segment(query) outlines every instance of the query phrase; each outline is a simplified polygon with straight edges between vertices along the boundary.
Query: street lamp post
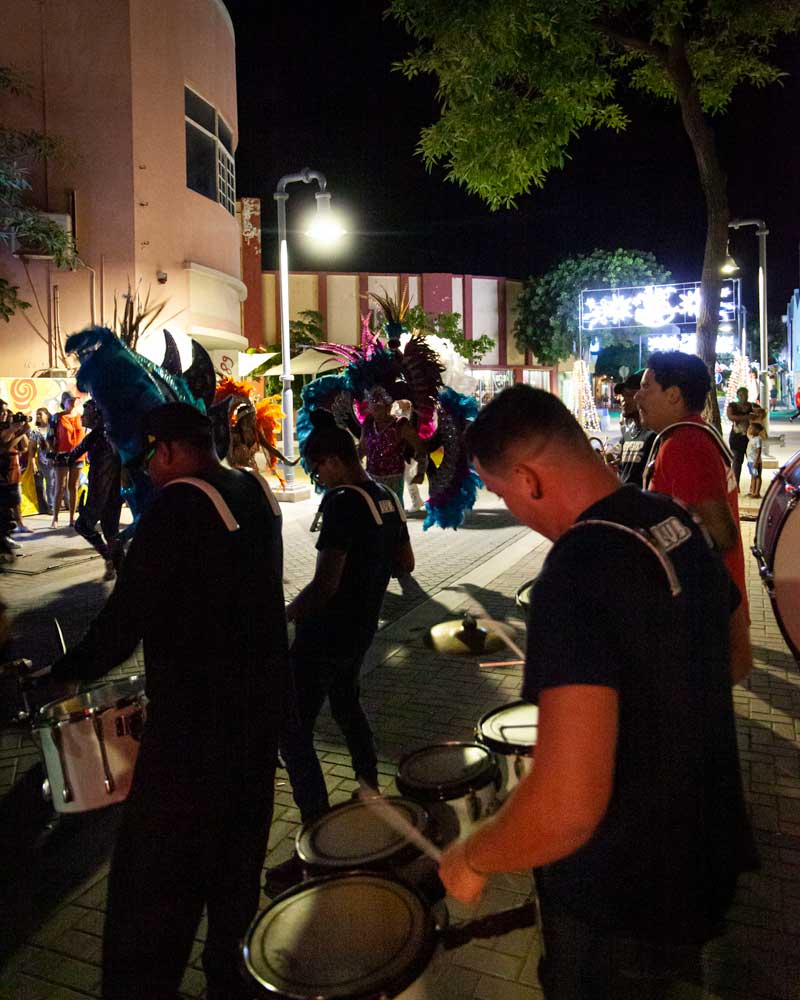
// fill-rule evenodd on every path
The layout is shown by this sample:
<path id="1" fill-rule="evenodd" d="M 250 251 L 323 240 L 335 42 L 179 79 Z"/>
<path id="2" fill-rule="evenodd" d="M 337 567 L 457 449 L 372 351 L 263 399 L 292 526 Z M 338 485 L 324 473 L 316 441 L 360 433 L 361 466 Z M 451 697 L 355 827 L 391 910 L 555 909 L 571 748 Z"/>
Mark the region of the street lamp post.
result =
<path id="1" fill-rule="evenodd" d="M 767 305 L 766 238 L 769 232 L 763 219 L 734 219 L 729 224 L 729 228 L 737 230 L 742 227 L 755 226 L 758 239 L 759 251 L 758 292 L 759 309 L 760 359 L 759 400 L 762 407 L 769 413 L 768 372 Z"/>
<path id="2" fill-rule="evenodd" d="M 277 203 L 279 250 L 279 269 L 282 369 L 282 407 L 284 414 L 282 425 L 282 435 L 283 453 L 287 460 L 284 470 L 285 474 L 285 486 L 278 494 L 278 499 L 291 502 L 306 499 L 311 495 L 308 487 L 296 481 L 292 462 L 295 456 L 294 441 L 294 418 L 290 348 L 289 277 L 286 214 L 286 203 L 289 196 L 286 189 L 289 184 L 302 182 L 308 184 L 316 180 L 319 190 L 315 195 L 318 219 L 324 225 L 329 222 L 330 199 L 325 176 L 321 172 L 304 168 L 299 172 L 280 177 L 274 196 Z"/>

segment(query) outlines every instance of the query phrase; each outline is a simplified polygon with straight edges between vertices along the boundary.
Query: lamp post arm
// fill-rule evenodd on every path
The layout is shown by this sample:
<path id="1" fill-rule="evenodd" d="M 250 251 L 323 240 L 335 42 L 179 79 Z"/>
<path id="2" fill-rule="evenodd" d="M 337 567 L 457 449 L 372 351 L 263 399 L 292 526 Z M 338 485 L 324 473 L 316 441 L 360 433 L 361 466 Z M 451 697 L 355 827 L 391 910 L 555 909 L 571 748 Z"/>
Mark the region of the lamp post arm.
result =
<path id="1" fill-rule="evenodd" d="M 316 180 L 321 191 L 325 191 L 327 184 L 326 178 L 324 174 L 320 172 L 306 167 L 300 171 L 295 173 L 285 175 L 281 177 L 276 188 L 276 194 L 285 194 L 287 185 L 293 183 L 297 183 L 301 182 L 307 184 Z"/>
<path id="2" fill-rule="evenodd" d="M 766 238 L 769 232 L 765 220 L 756 218 L 734 219 L 729 222 L 729 228 L 736 229 L 747 226 L 755 226 L 758 239 L 759 261 L 758 286 L 760 350 L 759 397 L 760 405 L 769 413 L 768 368 L 767 275 L 766 250 Z"/>

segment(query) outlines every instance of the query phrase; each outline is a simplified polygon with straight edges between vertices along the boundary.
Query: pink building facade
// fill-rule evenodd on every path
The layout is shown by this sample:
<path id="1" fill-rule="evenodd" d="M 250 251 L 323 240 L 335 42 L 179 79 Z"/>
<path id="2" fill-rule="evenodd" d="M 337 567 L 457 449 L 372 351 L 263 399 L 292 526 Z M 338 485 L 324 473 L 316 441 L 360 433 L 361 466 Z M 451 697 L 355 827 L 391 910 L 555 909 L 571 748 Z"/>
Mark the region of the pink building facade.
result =
<path id="1" fill-rule="evenodd" d="M 513 331 L 521 282 L 496 276 L 460 275 L 450 273 L 292 272 L 289 285 L 290 315 L 293 319 L 306 310 L 316 310 L 324 316 L 327 339 L 332 342 L 357 344 L 361 335 L 361 315 L 366 312 L 369 292 L 386 293 L 397 300 L 406 294 L 411 306 L 419 305 L 429 313 L 454 312 L 460 314 L 463 330 L 468 340 L 488 335 L 495 345 L 471 371 L 478 381 L 478 396 L 492 395 L 512 382 L 524 382 L 554 392 L 559 390 L 557 369 L 539 365 L 533 357 L 517 348 Z M 265 271 L 260 275 L 261 335 L 266 345 L 277 345 L 280 341 L 278 274 L 273 271 Z M 248 301 L 259 294 L 248 277 Z"/>
<path id="2" fill-rule="evenodd" d="M 237 141 L 235 43 L 232 22 L 221 0 L 43 0 L 15 5 L 14 15 L 0 35 L 0 63 L 19 70 L 31 85 L 29 95 L 2 95 L 3 123 L 61 137 L 67 150 L 64 160 L 32 168 L 30 202 L 72 229 L 82 266 L 74 271 L 59 270 L 49 261 L 0 249 L 0 272 L 33 307 L 0 324 L 0 375 L 22 377 L 64 366 L 61 350 L 65 336 L 93 321 L 111 323 L 115 302 L 121 311 L 129 283 L 142 299 L 166 303 L 158 325 L 195 337 L 211 350 L 243 350 L 249 345 L 242 333 L 242 243 L 236 214 L 234 153 Z"/>

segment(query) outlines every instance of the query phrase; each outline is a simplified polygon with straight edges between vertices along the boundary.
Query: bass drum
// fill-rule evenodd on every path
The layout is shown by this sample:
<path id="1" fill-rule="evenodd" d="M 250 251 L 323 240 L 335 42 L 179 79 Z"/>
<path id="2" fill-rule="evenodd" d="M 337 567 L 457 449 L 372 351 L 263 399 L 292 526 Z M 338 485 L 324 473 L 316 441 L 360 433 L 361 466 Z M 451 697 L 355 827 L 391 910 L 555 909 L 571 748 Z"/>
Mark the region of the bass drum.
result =
<path id="1" fill-rule="evenodd" d="M 785 640 L 795 658 L 800 660 L 800 513 L 797 509 L 800 498 L 800 452 L 797 452 L 777 473 L 764 496 L 756 525 L 753 553 L 758 561 L 761 576 L 770 596 L 774 614 Z"/>

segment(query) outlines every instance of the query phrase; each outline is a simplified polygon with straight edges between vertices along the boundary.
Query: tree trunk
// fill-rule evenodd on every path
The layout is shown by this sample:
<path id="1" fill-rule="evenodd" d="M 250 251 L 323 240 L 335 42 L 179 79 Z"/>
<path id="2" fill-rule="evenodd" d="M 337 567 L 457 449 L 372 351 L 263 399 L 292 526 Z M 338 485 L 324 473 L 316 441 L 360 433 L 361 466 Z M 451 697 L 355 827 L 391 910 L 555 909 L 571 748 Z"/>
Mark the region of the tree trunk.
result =
<path id="1" fill-rule="evenodd" d="M 695 81 L 686 54 L 685 41 L 681 33 L 676 32 L 665 58 L 665 68 L 675 87 L 685 131 L 692 145 L 706 202 L 707 228 L 701 283 L 701 301 L 697 324 L 697 341 L 698 353 L 708 368 L 712 381 L 712 388 L 706 404 L 705 416 L 720 430 L 721 423 L 715 388 L 716 341 L 718 328 L 721 285 L 722 281 L 721 269 L 725 260 L 728 235 L 729 211 L 727 192 L 727 179 L 718 159 L 715 134 L 703 111 Z"/>

